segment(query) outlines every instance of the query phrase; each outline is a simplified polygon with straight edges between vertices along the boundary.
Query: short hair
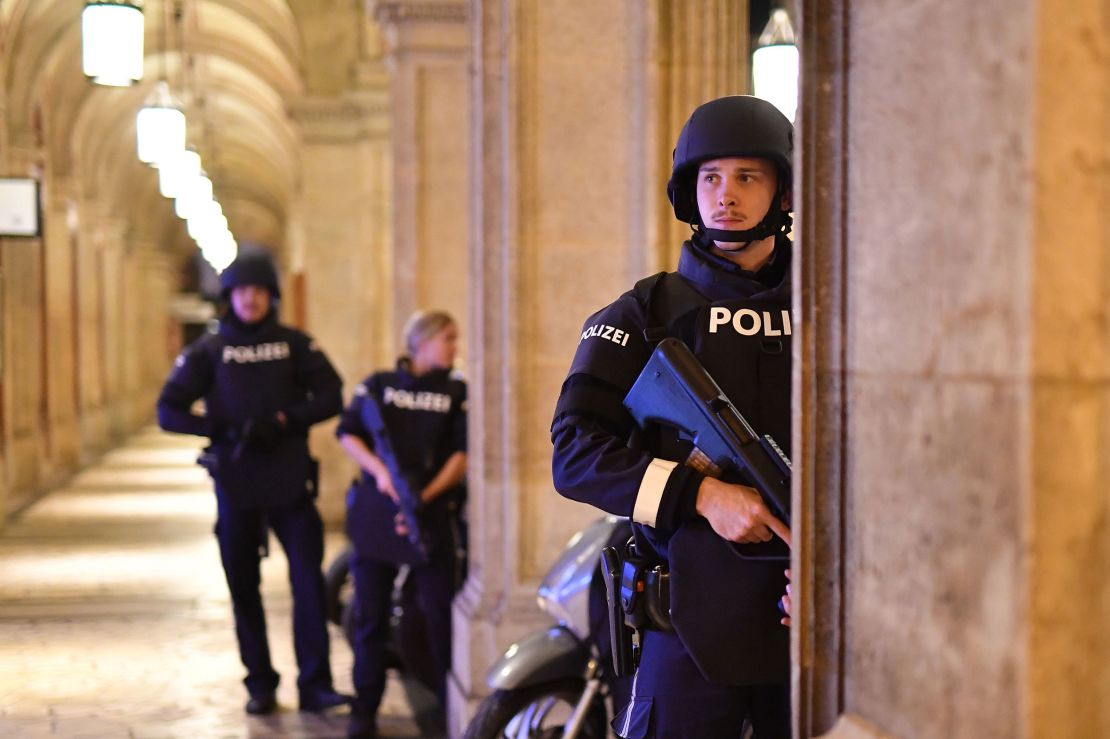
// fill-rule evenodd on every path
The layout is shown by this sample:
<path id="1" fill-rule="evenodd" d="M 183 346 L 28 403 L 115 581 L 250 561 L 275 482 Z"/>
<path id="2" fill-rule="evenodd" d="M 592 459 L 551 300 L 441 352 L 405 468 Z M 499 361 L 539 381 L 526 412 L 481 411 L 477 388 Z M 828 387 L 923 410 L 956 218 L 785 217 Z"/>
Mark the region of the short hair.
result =
<path id="1" fill-rule="evenodd" d="M 449 326 L 457 324 L 453 317 L 445 311 L 439 310 L 417 311 L 408 318 L 403 330 L 403 336 L 406 353 L 411 356 L 421 344 Z"/>

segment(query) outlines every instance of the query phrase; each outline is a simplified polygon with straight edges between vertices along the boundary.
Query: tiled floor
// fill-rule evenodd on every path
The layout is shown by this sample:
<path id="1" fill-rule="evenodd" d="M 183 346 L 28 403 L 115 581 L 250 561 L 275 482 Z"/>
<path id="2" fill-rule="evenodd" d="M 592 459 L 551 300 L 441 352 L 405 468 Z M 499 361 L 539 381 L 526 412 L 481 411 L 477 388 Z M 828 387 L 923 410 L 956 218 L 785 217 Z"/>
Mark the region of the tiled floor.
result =
<path id="1" fill-rule="evenodd" d="M 340 737 L 345 735 L 346 716 L 301 714 L 296 710 L 295 663 L 292 653 L 289 593 L 283 554 L 277 543 L 263 567 L 264 591 L 274 665 L 283 676 L 278 696 L 283 710 L 267 718 L 249 717 L 241 710 L 246 699 L 233 631 L 228 597 L 212 532 L 214 501 L 209 479 L 194 463 L 198 447 L 195 441 L 150 430 L 143 433 L 28 509 L 0 535 L 0 738 L 65 737 L 88 739 L 114 737 L 216 739 L 227 737 Z M 391 678 L 379 724 L 384 736 L 415 737 L 419 735 L 399 682 Z M 332 628 L 332 665 L 338 690 L 350 692 L 350 652 L 338 629 Z M 328 538 L 326 562 L 344 545 L 340 534 Z"/>

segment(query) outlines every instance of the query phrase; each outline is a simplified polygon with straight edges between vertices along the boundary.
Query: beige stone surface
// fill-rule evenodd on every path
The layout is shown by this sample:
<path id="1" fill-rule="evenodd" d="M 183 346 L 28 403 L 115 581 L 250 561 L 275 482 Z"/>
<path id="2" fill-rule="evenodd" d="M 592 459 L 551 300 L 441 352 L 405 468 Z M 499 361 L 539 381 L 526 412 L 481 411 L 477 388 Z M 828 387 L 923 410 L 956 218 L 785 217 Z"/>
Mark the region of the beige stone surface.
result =
<path id="1" fill-rule="evenodd" d="M 839 691 L 841 721 L 829 736 L 850 736 L 861 724 L 895 737 L 1094 737 L 1108 734 L 1108 554 L 1108 333 L 1107 230 L 1100 217 L 1110 194 L 1107 162 L 1107 24 L 1099 3 L 982 3 L 959 8 L 930 2 L 907 5 L 855 2 L 847 19 L 845 57 L 823 56 L 832 65 L 851 59 L 845 78 L 828 77 L 848 95 L 845 143 L 805 137 L 831 150 L 805 156 L 841 158 L 847 170 L 843 206 L 847 240 L 831 271 L 805 275 L 815 289 L 844 295 L 844 303 L 802 302 L 844 311 L 841 326 L 807 315 L 821 333 L 811 354 L 832 379 L 827 402 L 817 386 L 817 409 L 844 414 L 842 478 L 826 477 L 816 527 L 828 526 L 843 544 L 836 599 L 813 584 L 840 613 L 840 627 L 801 636 L 802 654 L 839 655 L 840 669 L 810 665 Z M 835 214 L 802 236 L 803 254 L 821 247 L 822 223 L 835 228 Z M 835 465 L 832 455 L 817 449 L 804 458 Z M 834 640 L 831 651 L 809 646 L 811 640 Z M 821 435 L 811 429 L 802 433 L 810 444 Z M 839 407 L 838 372 L 847 406 Z M 835 108 L 814 111 L 835 119 Z"/>
<path id="2" fill-rule="evenodd" d="M 52 737 L 183 739 L 233 737 L 322 739 L 345 736 L 347 719 L 341 710 L 324 716 L 297 712 L 296 667 L 291 644 L 291 607 L 284 555 L 276 542 L 263 565 L 263 591 L 275 668 L 284 676 L 278 692 L 281 711 L 269 717 L 249 717 L 242 711 L 246 697 L 231 618 L 231 609 L 212 531 L 215 504 L 207 476 L 194 462 L 199 445 L 193 440 L 148 429 L 28 510 L 0 536 L 0 712 L 0 735 L 17 739 Z M 384 737 L 419 736 L 399 681 L 390 677 L 379 723 Z M 332 629 L 332 665 L 337 687 L 349 693 L 351 654 L 339 630 Z M 340 536 L 327 537 L 326 560 L 345 544 Z"/>

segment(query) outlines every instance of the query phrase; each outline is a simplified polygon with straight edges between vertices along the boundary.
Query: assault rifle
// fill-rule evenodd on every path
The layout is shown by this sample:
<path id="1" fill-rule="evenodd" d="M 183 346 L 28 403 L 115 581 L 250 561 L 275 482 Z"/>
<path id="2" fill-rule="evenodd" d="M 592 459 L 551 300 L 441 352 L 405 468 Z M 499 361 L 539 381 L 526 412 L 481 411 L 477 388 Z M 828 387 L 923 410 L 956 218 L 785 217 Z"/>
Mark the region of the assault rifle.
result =
<path id="1" fill-rule="evenodd" d="M 624 400 L 624 404 L 641 428 L 650 422 L 668 426 L 677 430 L 681 439 L 693 442 L 694 448 L 686 463 L 712 477 L 741 475 L 739 482 L 749 484 L 757 490 L 772 513 L 786 525 L 790 525 L 791 464 L 770 435 L 759 436 L 723 392 L 686 345 L 678 339 L 667 338 L 660 342 Z M 760 554 L 767 549 L 762 545 L 737 545 L 736 551 L 742 556 L 760 558 L 788 557 L 784 547 L 779 555 Z"/>
<path id="2" fill-rule="evenodd" d="M 399 502 L 399 508 L 405 522 L 407 530 L 406 537 L 415 550 L 417 557 L 425 563 L 428 559 L 428 546 L 424 538 L 417 513 L 421 503 L 419 487 L 414 484 L 412 478 L 400 468 L 389 431 L 384 419 L 378 399 L 368 392 L 363 405 L 362 420 L 372 439 L 375 453 L 385 464 L 390 474 Z"/>

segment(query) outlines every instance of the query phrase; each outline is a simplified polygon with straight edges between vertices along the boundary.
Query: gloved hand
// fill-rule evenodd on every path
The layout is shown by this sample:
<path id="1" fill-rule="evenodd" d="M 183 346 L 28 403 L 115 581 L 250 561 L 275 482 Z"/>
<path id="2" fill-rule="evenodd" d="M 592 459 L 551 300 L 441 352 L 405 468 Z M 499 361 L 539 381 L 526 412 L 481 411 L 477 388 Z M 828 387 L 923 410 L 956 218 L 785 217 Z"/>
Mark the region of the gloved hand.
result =
<path id="1" fill-rule="evenodd" d="M 267 450 L 272 448 L 278 443 L 284 432 L 284 426 L 276 416 L 260 416 L 247 420 L 242 426 L 239 433 L 240 444 L 258 450 Z"/>

